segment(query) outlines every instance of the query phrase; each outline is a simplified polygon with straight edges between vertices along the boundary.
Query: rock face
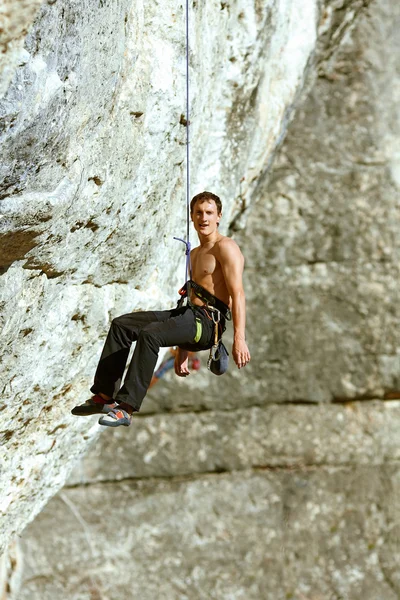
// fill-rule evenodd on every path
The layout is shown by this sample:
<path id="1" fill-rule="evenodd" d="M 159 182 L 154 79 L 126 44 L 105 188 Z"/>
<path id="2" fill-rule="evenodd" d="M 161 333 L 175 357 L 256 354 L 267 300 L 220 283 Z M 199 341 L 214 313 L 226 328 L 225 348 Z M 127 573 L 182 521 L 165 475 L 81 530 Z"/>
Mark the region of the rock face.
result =
<path id="1" fill-rule="evenodd" d="M 24 579 L 18 598 L 52 598 L 169 599 L 364 600 L 395 600 L 400 597 L 398 526 L 400 511 L 398 432 L 400 420 L 399 339 L 399 184 L 399 54 L 396 36 L 400 25 L 400 9 L 388 0 L 371 5 L 350 36 L 341 36 L 358 4 L 328 3 L 322 12 L 315 61 L 318 79 L 310 94 L 300 102 L 269 177 L 259 177 L 251 194 L 253 209 L 246 214 L 231 213 L 232 228 L 247 258 L 248 333 L 253 359 L 243 373 L 232 368 L 221 380 L 202 371 L 181 382 L 168 376 L 148 396 L 142 412 L 129 430 L 109 432 L 97 439 L 84 461 L 75 469 L 69 483 L 25 531 L 22 548 L 25 559 Z M 334 56 L 331 49 L 342 39 L 340 52 Z"/>
<path id="2" fill-rule="evenodd" d="M 15 33 L 15 53 L 8 35 L 4 62 L 9 70 L 3 81 L 5 92 L 0 104 L 2 164 L 0 168 L 1 366 L 3 458 L 0 491 L 2 513 L 0 544 L 4 548 L 8 538 L 27 524 L 64 482 L 70 470 L 98 433 L 98 426 L 70 417 L 70 408 L 85 397 L 110 319 L 129 310 L 171 305 L 183 275 L 182 249 L 171 238 L 185 230 L 184 174 L 185 132 L 181 122 L 185 104 L 184 8 L 171 1 L 155 3 L 127 0 L 103 0 L 99 3 L 58 0 L 41 4 L 33 2 L 7 2 L 3 11 L 8 19 L 7 31 Z M 224 201 L 225 232 L 231 223 L 239 227 L 270 165 L 307 77 L 312 78 L 317 62 L 326 63 L 345 30 L 351 26 L 366 0 L 259 3 L 255 2 L 197 3 L 191 9 L 190 44 L 191 80 L 192 194 L 205 188 L 218 190 Z M 32 22 L 22 50 L 19 38 Z M 10 81 L 10 71 L 18 64 Z"/>
<path id="3" fill-rule="evenodd" d="M 203 371 L 182 382 L 168 378 L 150 393 L 142 414 L 128 431 L 109 432 L 97 439 L 96 420 L 70 420 L 69 408 L 85 394 L 110 317 L 125 311 L 172 301 L 180 276 L 175 273 L 180 250 L 170 239 L 183 225 L 183 193 L 184 130 L 181 124 L 184 64 L 179 9 L 122 2 L 103 3 L 94 11 L 61 1 L 43 6 L 25 43 L 24 64 L 19 66 L 1 106 L 4 123 L 2 138 L 2 364 L 3 388 L 2 543 L 27 523 L 60 486 L 90 442 L 94 445 L 65 488 L 26 530 L 22 544 L 24 570 L 10 576 L 17 598 L 195 599 L 199 598 L 395 600 L 400 596 L 398 530 L 399 510 L 399 402 L 399 324 L 399 107 L 397 31 L 400 24 L 400 9 L 386 1 L 372 6 L 351 37 L 344 38 L 338 57 L 331 54 L 363 3 L 294 3 L 246 6 L 207 3 L 196 7 L 192 36 L 193 122 L 193 189 L 219 188 L 225 202 L 225 229 L 230 225 L 247 257 L 248 332 L 253 359 L 246 371 L 214 379 Z M 307 75 L 308 88 L 316 71 L 319 77 L 309 96 L 300 103 L 281 150 L 276 152 Z M 20 551 L 13 548 L 13 563 L 20 564 Z"/>
<path id="4" fill-rule="evenodd" d="M 29 528 L 29 537 L 25 545 L 25 582 L 18 598 L 70 599 L 109 598 L 115 600 L 167 598 L 181 600 L 248 598 L 252 600 L 281 600 L 306 598 L 360 600 L 396 600 L 399 596 L 398 560 L 399 466 L 389 465 L 379 468 L 353 465 L 346 467 L 327 467 L 292 470 L 279 469 L 204 476 L 187 481 L 164 480 L 98 484 L 85 488 L 65 490 L 51 502 L 51 510 L 46 509 Z M 43 544 L 43 531 L 55 531 L 58 536 L 50 535 Z"/>
<path id="5" fill-rule="evenodd" d="M 23 48 L 23 44 L 27 33 L 34 20 L 43 0 L 21 0 L 17 3 L 13 0 L 3 0 L 0 9 L 0 98 L 8 88 L 10 80 L 17 65 L 25 64 L 26 53 Z M 57 0 L 48 0 L 48 4 L 52 4 Z"/>

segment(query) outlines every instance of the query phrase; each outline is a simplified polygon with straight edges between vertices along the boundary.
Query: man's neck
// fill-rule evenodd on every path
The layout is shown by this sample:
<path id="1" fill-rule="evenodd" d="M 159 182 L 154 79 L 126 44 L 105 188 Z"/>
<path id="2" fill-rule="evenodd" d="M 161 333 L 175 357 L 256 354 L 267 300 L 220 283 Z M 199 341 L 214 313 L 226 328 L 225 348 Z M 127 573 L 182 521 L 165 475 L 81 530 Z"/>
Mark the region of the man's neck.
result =
<path id="1" fill-rule="evenodd" d="M 200 245 L 202 247 L 209 244 L 213 244 L 217 242 L 222 236 L 219 232 L 218 230 L 209 235 L 205 235 L 205 236 L 199 233 L 198 234 Z"/>

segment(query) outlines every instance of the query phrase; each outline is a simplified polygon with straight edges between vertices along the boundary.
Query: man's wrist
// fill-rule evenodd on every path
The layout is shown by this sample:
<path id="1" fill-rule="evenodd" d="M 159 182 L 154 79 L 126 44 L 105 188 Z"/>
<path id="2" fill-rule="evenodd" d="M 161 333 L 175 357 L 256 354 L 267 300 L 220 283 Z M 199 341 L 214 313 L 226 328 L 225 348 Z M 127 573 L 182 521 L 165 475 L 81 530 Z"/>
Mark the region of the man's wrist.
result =
<path id="1" fill-rule="evenodd" d="M 236 343 L 241 341 L 245 342 L 245 334 L 243 333 L 234 333 L 233 342 Z"/>

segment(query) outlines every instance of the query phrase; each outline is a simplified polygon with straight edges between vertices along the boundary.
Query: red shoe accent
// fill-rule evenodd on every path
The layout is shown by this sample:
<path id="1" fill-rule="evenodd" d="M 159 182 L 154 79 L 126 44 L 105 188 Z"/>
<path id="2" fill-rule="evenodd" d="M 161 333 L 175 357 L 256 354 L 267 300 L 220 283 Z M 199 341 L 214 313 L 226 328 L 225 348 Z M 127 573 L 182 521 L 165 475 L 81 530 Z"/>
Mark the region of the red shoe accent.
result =
<path id="1" fill-rule="evenodd" d="M 106 400 L 99 395 L 97 394 L 96 394 L 90 399 L 94 402 L 98 404 L 109 404 L 113 402 L 113 399 L 109 400 Z"/>

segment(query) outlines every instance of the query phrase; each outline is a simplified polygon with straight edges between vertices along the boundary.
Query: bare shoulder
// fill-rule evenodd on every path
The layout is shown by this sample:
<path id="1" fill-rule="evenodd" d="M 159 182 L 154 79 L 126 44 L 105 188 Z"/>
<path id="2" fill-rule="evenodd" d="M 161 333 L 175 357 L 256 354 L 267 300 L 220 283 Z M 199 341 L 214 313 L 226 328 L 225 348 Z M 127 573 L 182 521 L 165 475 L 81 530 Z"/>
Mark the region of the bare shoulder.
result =
<path id="1" fill-rule="evenodd" d="M 231 237 L 221 236 L 217 243 L 218 247 L 218 251 L 220 252 L 222 256 L 232 256 L 233 258 L 242 257 L 241 251 L 237 243 Z"/>

